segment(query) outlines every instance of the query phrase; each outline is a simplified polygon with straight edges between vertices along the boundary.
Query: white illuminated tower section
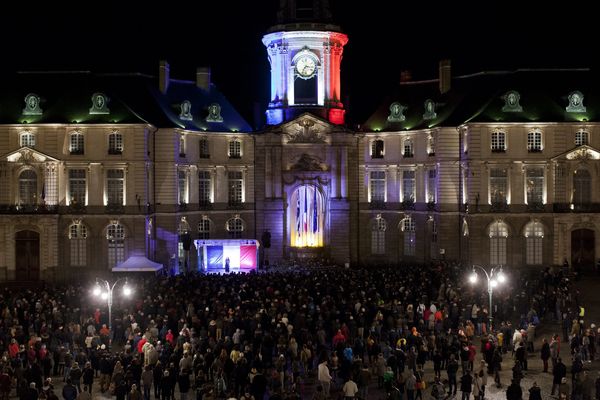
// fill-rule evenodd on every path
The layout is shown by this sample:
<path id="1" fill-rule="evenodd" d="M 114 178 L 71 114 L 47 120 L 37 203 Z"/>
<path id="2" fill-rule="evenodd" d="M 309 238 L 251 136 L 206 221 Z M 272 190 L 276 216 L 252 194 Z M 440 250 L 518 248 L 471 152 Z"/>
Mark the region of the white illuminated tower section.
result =
<path id="1" fill-rule="evenodd" d="M 341 32 L 338 26 L 327 23 L 301 23 L 295 22 L 273 26 L 262 40 L 267 49 L 271 70 L 271 97 L 267 111 L 267 124 L 274 125 L 290 120 L 307 111 L 322 117 L 335 124 L 343 124 L 345 111 L 341 101 L 340 68 L 344 46 L 348 41 L 347 35 Z"/>

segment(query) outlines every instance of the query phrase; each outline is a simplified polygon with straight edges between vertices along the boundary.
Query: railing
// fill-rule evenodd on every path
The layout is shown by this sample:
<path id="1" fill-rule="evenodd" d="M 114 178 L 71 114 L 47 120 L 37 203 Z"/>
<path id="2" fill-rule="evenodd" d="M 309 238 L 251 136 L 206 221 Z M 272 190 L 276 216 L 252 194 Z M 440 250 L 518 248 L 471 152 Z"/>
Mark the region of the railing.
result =
<path id="1" fill-rule="evenodd" d="M 509 211 L 509 207 L 507 203 L 505 202 L 492 202 L 490 207 L 490 211 L 493 212 L 507 212 Z"/>
<path id="2" fill-rule="evenodd" d="M 371 200 L 371 201 L 369 204 L 370 209 L 379 210 L 381 210 L 386 209 L 386 205 L 385 201 L 381 200 Z"/>
<path id="3" fill-rule="evenodd" d="M 14 205 L 0 204 L 0 213 L 3 214 L 51 214 L 58 213 L 58 205 Z"/>
<path id="4" fill-rule="evenodd" d="M 414 210 L 415 208 L 415 203 L 414 199 L 405 199 L 407 200 L 403 200 L 401 204 L 403 210 Z"/>
<path id="5" fill-rule="evenodd" d="M 556 213 L 567 213 L 572 212 L 577 213 L 596 212 L 600 212 L 600 203 L 553 203 L 553 211 Z"/>

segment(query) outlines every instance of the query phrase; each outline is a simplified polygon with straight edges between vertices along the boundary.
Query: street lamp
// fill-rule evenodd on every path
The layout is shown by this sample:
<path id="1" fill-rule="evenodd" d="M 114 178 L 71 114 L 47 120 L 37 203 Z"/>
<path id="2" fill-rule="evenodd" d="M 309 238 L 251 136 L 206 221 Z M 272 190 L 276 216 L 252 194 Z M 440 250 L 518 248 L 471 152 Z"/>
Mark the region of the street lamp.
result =
<path id="1" fill-rule="evenodd" d="M 93 290 L 93 295 L 107 301 L 108 308 L 109 336 L 109 348 L 111 343 L 111 335 L 113 334 L 112 325 L 112 312 L 113 296 L 113 292 L 118 282 L 124 280 L 124 284 L 122 288 L 123 294 L 124 296 L 129 297 L 132 293 L 132 288 L 127 284 L 127 279 L 120 278 L 111 285 L 107 280 L 101 279 L 96 279 L 96 284 Z"/>
<path id="2" fill-rule="evenodd" d="M 472 273 L 469 277 L 469 282 L 474 285 L 478 279 L 478 275 L 475 268 L 481 269 L 484 273 L 487 279 L 488 286 L 489 304 L 489 327 L 490 331 L 492 330 L 493 316 L 492 300 L 493 290 L 497 286 L 506 282 L 506 277 L 503 272 L 502 267 L 494 267 L 488 272 L 482 267 L 478 265 L 473 265 Z"/>

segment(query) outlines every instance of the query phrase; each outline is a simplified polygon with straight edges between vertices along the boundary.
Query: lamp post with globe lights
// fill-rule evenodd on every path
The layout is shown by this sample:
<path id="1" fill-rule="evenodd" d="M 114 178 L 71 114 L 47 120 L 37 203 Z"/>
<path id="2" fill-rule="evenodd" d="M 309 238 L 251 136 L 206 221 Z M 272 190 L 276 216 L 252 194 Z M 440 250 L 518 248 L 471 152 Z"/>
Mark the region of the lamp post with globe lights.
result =
<path id="1" fill-rule="evenodd" d="M 503 271 L 502 266 L 496 267 L 491 268 L 489 272 L 481 266 L 477 265 L 473 265 L 472 272 L 469 278 L 469 282 L 474 285 L 478 280 L 478 276 L 476 268 L 480 269 L 485 275 L 487 279 L 489 300 L 489 328 L 491 332 L 493 325 L 493 305 L 492 301 L 493 295 L 493 291 L 497 286 L 506 282 L 506 276 Z"/>
<path id="2" fill-rule="evenodd" d="M 129 297 L 132 293 L 132 288 L 127 284 L 127 279 L 119 278 L 112 284 L 106 280 L 102 279 L 96 279 L 96 284 L 93 290 L 93 295 L 107 301 L 108 309 L 109 335 L 109 348 L 112 342 L 111 337 L 113 333 L 112 326 L 112 315 L 113 293 L 116 286 L 119 281 L 124 281 L 122 288 L 122 292 L 125 297 Z"/>

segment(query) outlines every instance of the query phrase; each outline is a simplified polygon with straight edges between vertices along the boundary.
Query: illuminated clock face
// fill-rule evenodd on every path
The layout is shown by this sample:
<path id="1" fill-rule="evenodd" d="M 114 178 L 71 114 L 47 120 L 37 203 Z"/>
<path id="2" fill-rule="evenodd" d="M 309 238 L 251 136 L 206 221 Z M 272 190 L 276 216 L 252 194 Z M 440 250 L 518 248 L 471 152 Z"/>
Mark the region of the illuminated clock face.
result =
<path id="1" fill-rule="evenodd" d="M 316 70 L 316 64 L 314 59 L 310 56 L 304 55 L 297 59 L 296 64 L 296 70 L 299 75 L 304 78 L 309 78 L 313 76 Z"/>

